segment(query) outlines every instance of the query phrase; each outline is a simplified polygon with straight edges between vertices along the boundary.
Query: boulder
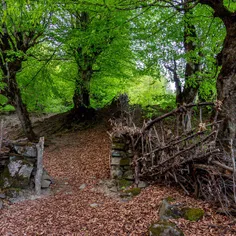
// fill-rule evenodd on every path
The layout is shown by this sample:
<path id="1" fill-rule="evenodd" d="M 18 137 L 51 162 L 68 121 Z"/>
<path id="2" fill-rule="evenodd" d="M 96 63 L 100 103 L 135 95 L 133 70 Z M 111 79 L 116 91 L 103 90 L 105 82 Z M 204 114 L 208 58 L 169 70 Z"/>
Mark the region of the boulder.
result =
<path id="1" fill-rule="evenodd" d="M 179 207 L 180 206 L 175 205 L 171 205 L 166 199 L 164 199 L 161 204 L 159 210 L 159 216 L 161 220 L 175 219 L 183 217 L 183 215 L 184 215 L 182 211 Z"/>
<path id="2" fill-rule="evenodd" d="M 193 221 L 197 221 L 201 219 L 204 215 L 204 210 L 199 208 L 184 208 L 182 209 L 184 216 L 184 218 L 187 220 Z"/>
<path id="3" fill-rule="evenodd" d="M 42 180 L 51 180 L 49 181 L 53 182 L 53 179 L 52 178 L 45 169 L 43 169 Z"/>
<path id="4" fill-rule="evenodd" d="M 3 193 L 0 194 L 0 199 L 5 199 L 6 197 L 7 196 Z"/>
<path id="5" fill-rule="evenodd" d="M 120 178 L 123 176 L 123 173 L 119 166 L 111 166 L 111 177 L 115 179 Z"/>
<path id="6" fill-rule="evenodd" d="M 47 172 L 44 168 L 41 181 L 41 188 L 49 188 L 49 187 L 52 183 L 53 181 L 51 177 Z"/>
<path id="7" fill-rule="evenodd" d="M 41 188 L 49 188 L 50 184 L 51 186 L 51 181 L 49 180 L 42 180 L 41 184 Z"/>
<path id="8" fill-rule="evenodd" d="M 25 145 L 20 145 L 14 144 L 13 149 L 16 153 L 22 156 L 27 157 L 36 158 L 37 156 L 37 152 L 36 147 L 31 145 L 30 147 L 30 145 L 28 146 L 29 145 L 23 146 Z"/>
<path id="9" fill-rule="evenodd" d="M 30 180 L 31 175 L 33 170 L 33 164 L 23 159 L 20 159 L 16 160 L 10 161 L 10 163 L 6 166 L 1 174 L 0 179 L 0 187 L 5 188 L 13 187 L 14 188 L 26 188 L 29 186 Z"/>
<path id="10" fill-rule="evenodd" d="M 165 221 L 159 221 L 159 222 L 152 224 L 149 229 L 148 234 L 150 236 L 184 236 L 183 232 L 173 223 Z"/>
<path id="11" fill-rule="evenodd" d="M 138 184 L 138 188 L 143 188 L 147 187 L 147 183 L 143 181 L 140 181 Z"/>
<path id="12" fill-rule="evenodd" d="M 132 170 L 129 170 L 125 172 L 123 176 L 123 178 L 127 179 L 128 180 L 134 180 L 134 175 Z"/>
<path id="13" fill-rule="evenodd" d="M 193 221 L 197 221 L 201 219 L 202 218 L 204 214 L 204 210 L 197 208 L 183 207 L 182 205 L 178 204 L 173 205 L 166 199 L 164 199 L 161 204 L 159 210 L 159 216 L 161 220 L 175 219 L 180 218 L 184 218 L 187 220 Z"/>

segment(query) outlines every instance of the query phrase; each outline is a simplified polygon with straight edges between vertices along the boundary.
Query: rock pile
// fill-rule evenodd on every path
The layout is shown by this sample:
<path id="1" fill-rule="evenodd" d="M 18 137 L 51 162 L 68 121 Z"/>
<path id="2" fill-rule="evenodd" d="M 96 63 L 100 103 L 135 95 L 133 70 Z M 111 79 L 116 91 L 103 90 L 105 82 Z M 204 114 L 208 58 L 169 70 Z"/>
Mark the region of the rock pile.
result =
<path id="1" fill-rule="evenodd" d="M 187 207 L 181 204 L 175 203 L 177 204 L 171 204 L 172 198 L 167 198 L 169 199 L 164 199 L 161 204 L 159 210 L 159 217 L 160 221 L 156 222 L 149 227 L 149 231 L 148 235 L 151 236 L 184 236 L 183 232 L 173 223 L 168 221 L 170 220 L 168 219 L 174 219 L 183 218 L 190 221 L 196 221 L 200 220 L 203 216 L 205 211 L 199 208 L 193 208 Z"/>
<path id="2" fill-rule="evenodd" d="M 34 189 L 34 182 L 37 166 L 37 152 L 35 143 L 20 142 L 12 143 L 8 144 L 2 148 L 0 155 L 0 192 L 8 192 L 12 189 L 13 190 L 30 189 Z M 41 182 L 41 188 L 48 188 L 52 182 L 51 178 L 44 169 Z"/>
<path id="3" fill-rule="evenodd" d="M 134 182 L 134 176 L 133 171 L 131 166 L 133 155 L 132 150 L 131 152 L 130 145 L 129 140 L 128 140 L 121 136 L 113 136 L 112 139 L 111 161 L 111 176 L 112 178 L 117 180 L 119 189 L 125 188 L 133 184 Z"/>

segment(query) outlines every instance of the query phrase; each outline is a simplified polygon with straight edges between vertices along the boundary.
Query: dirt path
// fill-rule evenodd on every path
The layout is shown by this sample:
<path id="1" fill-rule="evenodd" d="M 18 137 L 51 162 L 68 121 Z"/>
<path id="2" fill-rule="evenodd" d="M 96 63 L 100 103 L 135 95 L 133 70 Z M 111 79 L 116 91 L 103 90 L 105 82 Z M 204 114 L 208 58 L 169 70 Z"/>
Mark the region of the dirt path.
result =
<path id="1" fill-rule="evenodd" d="M 122 202 L 115 198 L 110 196 L 106 196 L 100 189 L 99 184 L 101 179 L 105 179 L 109 177 L 109 140 L 104 126 L 100 125 L 87 130 L 70 133 L 59 136 L 53 140 L 55 144 L 46 149 L 45 156 L 45 167 L 49 173 L 55 180 L 54 186 L 52 187 L 53 195 L 32 201 L 26 201 L 12 205 L 0 211 L 0 235 L 4 236 L 9 235 L 60 235 L 117 236 L 136 236 L 147 235 L 147 230 L 150 224 L 157 219 L 157 212 L 160 201 L 164 198 L 170 196 L 174 197 L 181 202 L 186 202 L 191 205 L 203 207 L 207 213 L 201 221 L 193 223 L 182 219 L 176 221 L 179 226 L 187 236 L 200 235 L 234 235 L 232 229 L 236 229 L 235 225 L 228 226 L 231 220 L 224 216 L 214 214 L 207 204 L 185 196 L 172 189 L 158 186 L 151 186 L 145 189 L 137 196 L 128 202 Z M 79 189 L 82 184 L 86 185 L 84 189 Z"/>

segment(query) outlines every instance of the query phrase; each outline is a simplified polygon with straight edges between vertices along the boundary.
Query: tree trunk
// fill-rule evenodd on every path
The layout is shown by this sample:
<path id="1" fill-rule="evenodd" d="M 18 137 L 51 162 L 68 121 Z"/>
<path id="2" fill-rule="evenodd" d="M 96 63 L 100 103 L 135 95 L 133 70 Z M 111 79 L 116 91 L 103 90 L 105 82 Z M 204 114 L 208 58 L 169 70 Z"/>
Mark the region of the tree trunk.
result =
<path id="1" fill-rule="evenodd" d="M 211 7 L 214 11 L 214 16 L 220 18 L 223 22 L 226 28 L 226 36 L 221 53 L 217 57 L 218 65 L 222 67 L 217 79 L 217 99 L 223 103 L 219 111 L 219 119 L 224 120 L 219 129 L 218 137 L 225 151 L 230 154 L 231 150 L 231 140 L 234 140 L 233 146 L 236 147 L 235 135 L 236 133 L 236 69 L 236 11 L 233 12 L 229 11 L 225 5 L 223 0 L 200 0 L 199 2 L 207 5 Z"/>
<path id="2" fill-rule="evenodd" d="M 236 32 L 236 16 L 235 16 L 228 20 L 226 26 L 227 30 L 227 34 L 224 43 L 222 51 L 218 57 L 220 65 L 222 63 L 222 68 L 219 75 L 217 80 L 217 84 L 218 100 L 222 102 L 222 105 L 219 118 L 224 120 L 222 125 L 220 128 L 219 137 L 226 151 L 229 152 L 230 150 L 230 140 L 233 139 L 234 141 L 234 148 L 236 145 L 235 139 L 236 129 Z"/>
<path id="3" fill-rule="evenodd" d="M 9 73 L 6 77 L 10 76 L 9 77 L 8 82 L 8 87 L 6 93 L 9 100 L 9 102 L 16 110 L 16 112 L 20 121 L 24 132 L 27 138 L 31 141 L 33 141 L 37 139 L 36 135 L 33 130 L 30 118 L 25 104 L 23 103 L 20 90 L 18 87 L 18 86 L 16 78 L 16 72 L 11 72 L 9 69 L 8 73 Z"/>
<path id="4" fill-rule="evenodd" d="M 185 71 L 185 82 L 182 94 L 182 103 L 188 104 L 194 102 L 194 100 L 197 94 L 199 87 L 199 81 L 196 81 L 197 72 L 200 70 L 200 66 L 197 62 L 195 56 L 190 56 L 188 55 L 189 57 L 186 62 Z M 190 6 L 187 0 L 185 0 L 184 25 L 184 43 L 185 53 L 189 54 L 195 51 L 196 49 L 196 44 L 195 39 L 196 41 L 197 37 L 195 26 L 191 22 L 192 13 L 191 9 L 189 9 Z M 194 76 L 195 78 L 195 82 L 191 84 L 191 80 Z"/>
<path id="5" fill-rule="evenodd" d="M 77 78 L 75 84 L 76 82 L 75 89 L 73 99 L 74 106 L 73 110 L 78 110 L 82 107 L 89 108 L 90 104 L 90 93 L 89 89 L 90 85 L 90 81 L 92 77 L 92 70 L 88 69 L 89 70 L 81 71 L 79 72 L 80 76 L 80 77 L 78 80 Z"/>

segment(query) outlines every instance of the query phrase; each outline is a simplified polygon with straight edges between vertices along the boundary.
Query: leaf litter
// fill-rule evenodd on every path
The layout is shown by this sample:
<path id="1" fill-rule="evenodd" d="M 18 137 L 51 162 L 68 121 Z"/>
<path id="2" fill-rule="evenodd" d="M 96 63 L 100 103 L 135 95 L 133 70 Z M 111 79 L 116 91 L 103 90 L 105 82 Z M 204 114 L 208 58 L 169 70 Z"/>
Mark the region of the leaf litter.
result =
<path id="1" fill-rule="evenodd" d="M 204 209 L 206 213 L 202 220 L 196 222 L 192 222 L 182 219 L 173 220 L 183 231 L 186 236 L 215 235 L 223 235 L 230 236 L 236 235 L 236 224 L 234 219 L 223 215 L 216 214 L 213 208 L 206 202 L 188 197 L 180 190 L 169 187 L 157 185 L 150 186 L 142 190 L 141 194 L 126 202 L 123 202 L 113 196 L 105 195 L 98 187 L 101 180 L 109 179 L 110 173 L 109 165 L 110 145 L 110 141 L 106 131 L 106 127 L 102 124 L 86 130 L 69 133 L 59 136 L 54 139 L 55 144 L 45 149 L 44 165 L 46 169 L 55 181 L 52 187 L 52 194 L 35 200 L 29 200 L 8 206 L 0 211 L 0 235 L 4 236 L 15 235 L 50 235 L 113 236 L 144 236 L 148 234 L 148 227 L 154 222 L 158 220 L 158 209 L 161 201 L 165 198 L 170 196 L 175 198 L 177 202 Z M 82 185 L 86 187 L 81 188 Z"/>

